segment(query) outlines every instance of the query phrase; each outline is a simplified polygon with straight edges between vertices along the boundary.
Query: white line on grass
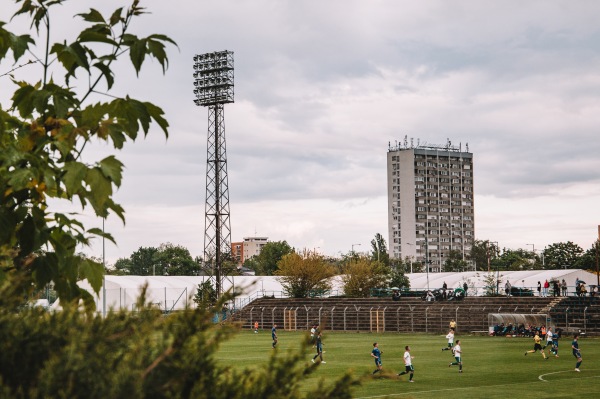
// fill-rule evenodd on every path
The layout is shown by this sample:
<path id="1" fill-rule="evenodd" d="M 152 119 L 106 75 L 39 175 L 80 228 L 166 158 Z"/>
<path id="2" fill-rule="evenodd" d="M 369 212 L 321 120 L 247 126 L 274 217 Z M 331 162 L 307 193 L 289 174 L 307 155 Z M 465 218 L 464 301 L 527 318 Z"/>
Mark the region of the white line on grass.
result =
<path id="1" fill-rule="evenodd" d="M 474 388 L 483 388 L 485 389 L 490 388 L 511 386 L 515 385 L 528 384 L 528 382 L 520 382 L 518 383 L 514 383 L 494 385 L 488 386 L 472 387 L 468 387 L 452 388 L 432 390 L 422 391 L 414 391 L 402 393 L 381 395 L 372 396 L 356 398 L 354 399 L 372 399 L 390 397 L 404 396 L 409 395 L 416 395 L 425 393 L 444 392 L 449 392 L 453 391 L 466 390 Z M 583 379 L 596 378 L 600 377 L 600 376 L 587 376 L 583 377 L 570 378 L 573 379 Z M 556 373 L 549 373 L 543 375 L 556 374 Z M 545 382 L 550 382 L 543 379 L 541 380 Z M 585 369 L 591 371 L 596 369 Z M 563 372 L 569 372 L 567 371 L 560 371 Z"/>
<path id="2" fill-rule="evenodd" d="M 452 388 L 432 390 L 422 391 L 414 391 L 402 393 L 394 394 L 380 395 L 364 397 L 356 398 L 354 399 L 372 399 L 390 397 L 400 396 L 413 395 L 425 393 L 442 392 L 446 392 L 464 390 L 475 388 L 485 388 L 502 387 L 516 385 L 523 383 L 512 383 L 510 384 L 504 384 L 488 386 L 474 387 L 468 387 Z"/>
<path id="3" fill-rule="evenodd" d="M 543 377 L 554 374 L 563 373 L 575 373 L 575 371 L 573 370 L 567 370 L 563 371 L 560 371 L 543 374 L 539 376 L 538 375 L 538 379 L 544 382 L 550 382 L 546 380 Z M 587 376 L 585 377 L 580 377 L 583 378 L 595 378 L 599 376 Z M 585 371 L 593 371 L 597 369 L 595 369 L 585 369 Z"/>

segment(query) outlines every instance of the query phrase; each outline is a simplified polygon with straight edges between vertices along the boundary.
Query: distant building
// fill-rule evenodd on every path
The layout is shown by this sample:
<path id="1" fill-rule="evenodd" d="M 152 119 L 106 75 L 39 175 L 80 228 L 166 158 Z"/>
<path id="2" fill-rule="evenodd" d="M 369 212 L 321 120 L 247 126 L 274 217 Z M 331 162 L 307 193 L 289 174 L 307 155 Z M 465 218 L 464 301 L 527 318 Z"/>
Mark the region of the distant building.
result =
<path id="1" fill-rule="evenodd" d="M 231 242 L 232 255 L 237 262 L 240 267 L 244 262 L 251 257 L 259 254 L 263 246 L 267 244 L 268 240 L 268 237 L 244 237 L 243 242 Z"/>
<path id="2" fill-rule="evenodd" d="M 442 271 L 442 267 L 451 250 L 459 251 L 465 260 L 469 255 L 474 238 L 473 154 L 469 152 L 467 143 L 465 152 L 461 147 L 452 146 L 449 140 L 445 146 L 418 144 L 414 147 L 412 138 L 409 146 L 406 137 L 403 145 L 389 146 L 387 157 L 388 214 L 389 252 L 391 257 L 399 259 L 409 258 L 422 264 L 429 264 L 429 272 Z"/>

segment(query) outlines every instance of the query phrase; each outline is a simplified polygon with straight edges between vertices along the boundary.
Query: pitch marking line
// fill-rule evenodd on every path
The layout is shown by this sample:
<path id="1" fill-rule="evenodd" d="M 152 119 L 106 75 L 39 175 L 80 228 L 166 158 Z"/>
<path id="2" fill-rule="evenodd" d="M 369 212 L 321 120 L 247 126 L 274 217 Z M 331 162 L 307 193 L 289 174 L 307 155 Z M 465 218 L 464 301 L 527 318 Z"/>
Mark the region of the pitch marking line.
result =
<path id="1" fill-rule="evenodd" d="M 492 388 L 512 386 L 517 385 L 524 384 L 528 384 L 528 382 L 522 382 L 518 383 L 514 383 L 493 385 L 489 386 L 475 387 L 466 387 L 452 388 L 432 390 L 420 391 L 415 391 L 393 394 L 371 396 L 356 398 L 357 399 L 372 399 L 403 396 L 423 394 L 426 393 L 443 392 L 447 392 L 465 390 L 475 388 L 479 388 L 483 389 Z M 583 379 L 596 378 L 600 377 L 597 375 L 595 376 L 575 377 L 570 379 Z M 540 377 L 551 374 L 555 374 L 558 372 L 553 372 L 555 373 L 550 373 L 539 376 Z M 572 371 L 561 371 L 558 373 L 567 372 L 571 372 L 576 373 L 574 370 Z M 586 371 L 593 371 L 596 369 L 586 369 Z M 542 379 L 541 379 L 541 381 L 550 382 Z"/>
<path id="2" fill-rule="evenodd" d="M 560 371 L 543 374 L 538 376 L 539 381 L 548 382 L 550 381 L 544 379 L 543 377 L 550 375 L 562 373 L 576 373 L 576 371 L 572 370 L 567 370 L 563 371 Z M 596 378 L 599 376 L 586 376 L 584 377 L 580 377 L 583 378 Z M 586 371 L 594 371 L 597 369 L 583 369 Z"/>
<path id="3" fill-rule="evenodd" d="M 381 395 L 371 396 L 356 398 L 354 399 L 372 399 L 392 397 L 400 396 L 413 395 L 425 393 L 442 392 L 447 392 L 463 390 L 471 389 L 477 387 L 461 387 L 457 388 L 452 388 L 432 390 L 420 391 L 415 391 L 393 394 Z M 511 386 L 520 384 L 522 383 L 511 383 L 509 384 L 503 384 L 481 387 L 476 388 L 491 388 Z"/>

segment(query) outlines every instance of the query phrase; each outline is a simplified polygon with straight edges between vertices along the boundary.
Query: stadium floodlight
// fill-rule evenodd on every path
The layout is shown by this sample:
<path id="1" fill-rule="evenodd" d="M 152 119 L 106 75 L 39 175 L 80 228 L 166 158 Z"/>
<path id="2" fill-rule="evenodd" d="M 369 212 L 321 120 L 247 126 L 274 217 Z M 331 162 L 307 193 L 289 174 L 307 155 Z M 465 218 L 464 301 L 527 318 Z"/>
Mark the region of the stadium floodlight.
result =
<path id="1" fill-rule="evenodd" d="M 193 91 L 196 97 L 194 101 L 196 105 L 208 107 L 208 128 L 207 151 L 205 218 L 204 251 L 204 267 L 209 272 L 211 282 L 218 296 L 222 294 L 224 280 L 229 278 L 223 275 L 223 263 L 231 260 L 231 236 L 225 131 L 224 114 L 224 104 L 234 102 L 234 73 L 233 52 L 225 50 L 194 56 L 194 87 Z"/>
<path id="2" fill-rule="evenodd" d="M 196 97 L 195 103 L 199 106 L 209 106 L 217 104 L 234 103 L 234 69 L 233 52 L 227 50 L 194 56 L 194 93 Z"/>

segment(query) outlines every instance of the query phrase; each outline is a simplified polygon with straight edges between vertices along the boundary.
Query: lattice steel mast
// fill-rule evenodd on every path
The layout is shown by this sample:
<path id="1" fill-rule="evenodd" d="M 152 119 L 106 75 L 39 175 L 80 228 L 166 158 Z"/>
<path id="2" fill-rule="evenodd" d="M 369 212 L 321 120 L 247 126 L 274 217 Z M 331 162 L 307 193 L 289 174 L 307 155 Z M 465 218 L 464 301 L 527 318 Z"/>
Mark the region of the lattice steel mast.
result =
<path id="1" fill-rule="evenodd" d="M 194 92 L 196 96 L 195 105 L 209 107 L 208 120 L 206 186 L 204 252 L 204 264 L 210 273 L 211 281 L 219 297 L 223 293 L 223 281 L 228 279 L 223 269 L 224 262 L 231 260 L 231 236 L 225 131 L 224 114 L 224 104 L 234 102 L 234 82 L 233 51 L 218 51 L 194 56 Z"/>

